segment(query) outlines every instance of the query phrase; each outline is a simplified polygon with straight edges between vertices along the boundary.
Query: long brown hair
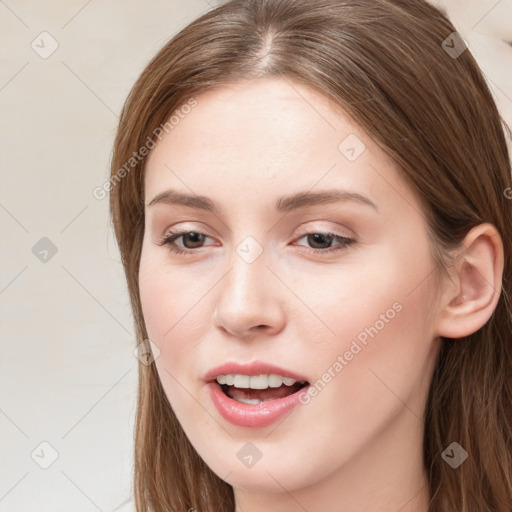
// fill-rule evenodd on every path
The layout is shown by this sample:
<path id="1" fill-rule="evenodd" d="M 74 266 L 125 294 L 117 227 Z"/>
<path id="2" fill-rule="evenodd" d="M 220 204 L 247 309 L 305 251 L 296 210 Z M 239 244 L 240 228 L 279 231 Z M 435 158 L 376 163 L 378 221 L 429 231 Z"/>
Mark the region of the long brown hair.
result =
<path id="1" fill-rule="evenodd" d="M 423 456 L 430 485 L 430 512 L 510 512 L 512 508 L 512 280 L 512 197 L 511 169 L 503 123 L 479 66 L 446 16 L 423 0 L 232 0 L 198 18 L 173 37 L 148 64 L 131 90 L 123 108 L 114 147 L 109 188 L 112 220 L 126 275 L 137 335 L 137 345 L 147 338 L 138 290 L 138 272 L 144 228 L 144 158 L 140 158 L 141 148 L 154 141 L 171 115 L 201 92 L 239 81 L 270 77 L 291 77 L 335 100 L 398 164 L 408 185 L 420 196 L 440 276 L 446 269 L 446 255 L 458 246 L 471 228 L 486 221 L 495 225 L 503 240 L 505 258 L 501 297 L 492 316 L 480 330 L 462 340 L 443 338 L 424 416 Z M 213 473 L 190 444 L 165 395 L 154 364 L 140 364 L 135 439 L 134 493 L 138 512 L 190 510 L 211 512 L 234 511 L 233 488 Z M 470 454 L 468 460 L 453 470 L 440 455 L 455 440 Z"/>

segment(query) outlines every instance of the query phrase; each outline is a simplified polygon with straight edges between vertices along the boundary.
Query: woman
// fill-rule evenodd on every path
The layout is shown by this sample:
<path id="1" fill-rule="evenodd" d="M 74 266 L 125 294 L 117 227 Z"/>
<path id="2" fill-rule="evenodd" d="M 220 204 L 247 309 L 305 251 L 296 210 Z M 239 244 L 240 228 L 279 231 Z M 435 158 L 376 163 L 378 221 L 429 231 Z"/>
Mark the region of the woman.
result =
<path id="1" fill-rule="evenodd" d="M 167 43 L 142 72 L 124 106 L 115 143 L 110 184 L 112 218 L 128 282 L 141 356 L 135 451 L 135 497 L 138 511 L 296 511 L 507 512 L 512 508 L 512 447 L 511 170 L 501 119 L 481 73 L 463 40 L 440 11 L 420 0 L 233 0 L 195 20 Z"/>

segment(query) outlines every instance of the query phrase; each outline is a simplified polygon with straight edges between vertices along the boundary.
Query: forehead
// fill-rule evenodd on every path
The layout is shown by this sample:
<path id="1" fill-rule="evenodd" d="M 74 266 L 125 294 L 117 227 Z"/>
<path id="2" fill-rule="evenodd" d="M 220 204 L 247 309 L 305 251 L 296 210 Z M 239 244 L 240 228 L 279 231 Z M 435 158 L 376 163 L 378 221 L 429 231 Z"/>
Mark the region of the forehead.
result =
<path id="1" fill-rule="evenodd" d="M 181 116 L 169 135 L 167 149 L 178 149 L 185 144 L 198 158 L 209 153 L 215 153 L 217 162 L 225 166 L 225 161 L 237 156 L 246 160 L 257 154 L 261 158 L 271 159 L 279 155 L 308 149 L 308 141 L 312 138 L 320 138 L 330 132 L 334 132 L 340 128 L 340 116 L 335 116 L 328 104 L 327 98 L 304 86 L 289 79 L 267 79 L 250 82 L 243 82 L 205 92 L 195 97 L 197 104 L 187 115 Z"/>
<path id="2" fill-rule="evenodd" d="M 400 187 L 394 162 L 350 118 L 339 106 L 318 92 L 296 81 L 281 78 L 239 83 L 202 93 L 195 97 L 196 106 L 180 116 L 178 121 L 149 154 L 146 166 L 145 186 L 146 202 L 166 188 L 173 188 L 202 195 L 217 195 L 221 201 L 236 194 L 244 201 L 266 194 L 281 195 L 284 187 L 289 192 L 313 188 L 324 188 L 333 186 L 364 189 L 370 197 L 380 195 L 388 185 L 385 180 L 395 181 L 394 187 Z M 362 154 L 355 160 L 348 159 L 344 153 L 345 140 Z M 387 180 L 382 179 L 383 172 Z"/>

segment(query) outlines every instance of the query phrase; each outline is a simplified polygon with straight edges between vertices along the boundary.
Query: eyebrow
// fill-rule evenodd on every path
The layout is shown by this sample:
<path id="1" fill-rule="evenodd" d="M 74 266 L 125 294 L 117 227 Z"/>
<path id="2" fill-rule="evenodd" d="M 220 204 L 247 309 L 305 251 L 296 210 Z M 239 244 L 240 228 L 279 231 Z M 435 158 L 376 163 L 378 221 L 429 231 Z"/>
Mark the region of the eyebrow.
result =
<path id="1" fill-rule="evenodd" d="M 378 206 L 368 198 L 356 192 L 338 189 L 333 189 L 314 192 L 309 191 L 301 192 L 288 196 L 283 196 L 278 199 L 275 204 L 275 210 L 278 212 L 289 212 L 300 208 L 343 201 L 347 201 L 356 202 L 370 207 L 378 212 Z M 206 210 L 216 214 L 220 214 L 221 208 L 219 204 L 207 197 L 184 193 L 171 189 L 162 192 L 155 196 L 146 206 L 150 207 L 156 204 L 181 205 L 193 208 Z"/>

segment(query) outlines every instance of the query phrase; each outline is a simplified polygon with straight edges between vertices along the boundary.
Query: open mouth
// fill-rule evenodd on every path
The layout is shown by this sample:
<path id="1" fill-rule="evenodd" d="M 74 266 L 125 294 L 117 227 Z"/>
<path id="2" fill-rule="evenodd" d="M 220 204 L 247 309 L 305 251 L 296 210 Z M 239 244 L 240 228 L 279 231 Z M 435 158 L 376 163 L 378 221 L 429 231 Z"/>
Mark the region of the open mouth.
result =
<path id="1" fill-rule="evenodd" d="M 308 381 L 297 381 L 272 375 L 268 376 L 262 375 L 253 377 L 241 376 L 222 375 L 217 378 L 216 382 L 220 387 L 223 393 L 230 399 L 247 404 L 256 405 L 261 403 L 286 397 L 292 395 L 308 385 Z"/>

